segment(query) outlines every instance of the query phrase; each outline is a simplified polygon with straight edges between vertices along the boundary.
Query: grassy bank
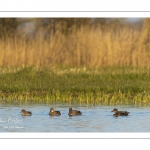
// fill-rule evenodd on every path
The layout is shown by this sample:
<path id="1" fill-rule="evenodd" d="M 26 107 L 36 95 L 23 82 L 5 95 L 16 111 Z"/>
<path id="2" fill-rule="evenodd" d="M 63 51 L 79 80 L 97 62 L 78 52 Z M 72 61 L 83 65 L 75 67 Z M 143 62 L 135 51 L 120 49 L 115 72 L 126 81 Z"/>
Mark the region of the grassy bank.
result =
<path id="1" fill-rule="evenodd" d="M 110 105 L 121 105 L 126 104 L 141 105 L 150 106 L 150 68 L 137 68 L 125 67 L 121 68 L 117 67 L 108 67 L 96 69 L 87 68 L 83 67 L 81 68 L 57 68 L 53 67 L 49 68 L 38 69 L 34 67 L 28 68 L 17 68 L 13 69 L 5 68 L 0 68 L 0 103 L 28 103 L 32 102 L 45 103 L 54 103 L 81 104 L 86 104 L 93 105 L 97 104 Z"/>

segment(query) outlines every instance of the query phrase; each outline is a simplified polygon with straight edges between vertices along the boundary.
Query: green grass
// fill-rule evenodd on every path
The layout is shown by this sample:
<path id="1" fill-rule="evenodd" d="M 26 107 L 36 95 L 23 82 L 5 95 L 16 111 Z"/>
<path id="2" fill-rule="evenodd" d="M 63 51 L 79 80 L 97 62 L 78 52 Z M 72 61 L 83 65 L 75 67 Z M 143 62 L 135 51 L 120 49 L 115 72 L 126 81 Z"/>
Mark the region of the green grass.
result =
<path id="1" fill-rule="evenodd" d="M 0 103 L 59 103 L 76 104 L 101 105 L 129 105 L 127 104 L 136 105 L 145 105 L 149 107 L 150 103 L 150 72 L 149 68 L 139 68 L 123 67 L 125 68 L 118 67 L 114 67 L 92 68 L 84 68 L 86 67 L 78 68 L 66 68 L 62 67 L 54 68 L 56 67 L 39 69 L 32 67 L 25 68 L 0 68 Z"/>

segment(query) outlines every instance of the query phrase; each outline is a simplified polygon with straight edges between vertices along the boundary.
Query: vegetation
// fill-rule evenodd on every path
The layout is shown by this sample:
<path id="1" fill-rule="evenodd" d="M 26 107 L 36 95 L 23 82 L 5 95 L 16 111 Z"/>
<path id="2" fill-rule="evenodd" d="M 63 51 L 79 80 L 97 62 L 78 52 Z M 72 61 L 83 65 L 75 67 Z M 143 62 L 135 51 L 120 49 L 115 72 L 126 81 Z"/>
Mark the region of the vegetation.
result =
<path id="1" fill-rule="evenodd" d="M 122 67 L 124 68 L 114 67 L 107 67 L 95 69 L 89 68 L 57 68 L 53 67 L 53 68 L 38 69 L 34 67 L 28 67 L 30 68 L 7 69 L 1 69 L 0 78 L 0 103 L 55 103 L 81 104 L 96 105 L 129 105 L 127 104 L 136 105 L 141 105 L 150 106 L 150 72 L 149 68 L 142 69 L 140 68 Z"/>
<path id="2" fill-rule="evenodd" d="M 112 66 L 148 66 L 150 63 L 150 56 L 149 49 L 150 45 L 149 38 L 149 31 L 148 24 L 146 21 L 143 26 L 139 27 L 133 26 L 134 27 L 126 26 L 121 26 L 115 25 L 99 27 L 82 25 L 84 26 L 78 28 L 71 28 L 70 34 L 63 34 L 60 25 L 55 32 L 50 33 L 49 37 L 45 38 L 43 34 L 39 30 L 39 34 L 34 38 L 28 38 L 25 36 L 9 38 L 9 37 L 4 40 L 0 40 L 0 49 L 1 53 L 0 58 L 0 66 L 4 67 L 8 67 L 33 66 L 38 67 L 61 66 L 59 65 L 68 66 L 73 66 L 82 67 L 84 66 L 89 67 Z"/>
<path id="3" fill-rule="evenodd" d="M 72 18 L 60 19 L 61 18 L 41 19 L 14 19 L 4 18 L 0 20 L 0 76 L 0 103 L 27 103 L 31 102 L 54 103 L 74 103 L 94 105 L 98 104 L 109 105 L 129 104 L 150 106 L 150 72 L 149 68 L 150 60 L 150 55 L 149 51 L 150 45 L 150 29 L 149 27 L 150 23 L 149 19 L 145 19 L 144 23 L 139 25 L 134 25 L 122 23 L 118 20 L 114 20 L 110 22 L 106 19 L 95 19 L 80 18 L 76 19 Z M 29 34 L 22 32 L 25 26 L 28 27 L 25 31 Z M 33 22 L 34 22 L 33 27 L 26 23 Z"/>

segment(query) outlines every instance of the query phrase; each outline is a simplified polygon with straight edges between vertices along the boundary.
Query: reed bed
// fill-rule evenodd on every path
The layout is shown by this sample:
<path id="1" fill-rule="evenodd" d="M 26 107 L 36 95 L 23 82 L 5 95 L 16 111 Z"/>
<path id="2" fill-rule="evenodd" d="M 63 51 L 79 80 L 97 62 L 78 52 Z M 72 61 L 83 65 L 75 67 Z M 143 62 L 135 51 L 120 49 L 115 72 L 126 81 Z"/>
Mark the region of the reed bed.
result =
<path id="1" fill-rule="evenodd" d="M 149 107 L 150 103 L 150 71 L 149 67 L 150 61 L 150 44 L 148 34 L 149 36 L 149 26 L 145 23 L 141 28 L 125 26 L 109 27 L 95 27 L 81 26 L 78 30 L 74 29 L 67 35 L 63 34 L 59 28 L 57 29 L 55 33 L 51 33 L 48 38 L 44 38 L 40 31 L 35 38 L 28 38 L 24 35 L 19 38 L 15 36 L 12 38 L 7 38 L 4 40 L 0 39 L 0 103 L 60 103 L 98 105 L 126 105 L 130 104 L 135 105 L 145 105 Z"/>
<path id="2" fill-rule="evenodd" d="M 0 67 L 12 67 L 31 66 L 42 67 L 57 66 L 61 65 L 66 66 L 75 66 L 79 67 L 84 66 L 96 67 L 107 66 L 149 66 L 150 62 L 150 54 L 149 50 L 150 44 L 148 36 L 149 34 L 149 29 L 148 25 L 144 24 L 141 28 L 124 26 L 113 26 L 101 28 L 102 27 L 93 27 L 83 26 L 78 29 L 73 29 L 70 34 L 66 35 L 61 32 L 61 29 L 58 28 L 55 33 L 51 33 L 48 38 L 44 38 L 40 31 L 35 38 L 27 38 L 26 36 L 7 38 L 4 40 L 0 40 L 0 53 L 1 51 L 0 60 Z"/>

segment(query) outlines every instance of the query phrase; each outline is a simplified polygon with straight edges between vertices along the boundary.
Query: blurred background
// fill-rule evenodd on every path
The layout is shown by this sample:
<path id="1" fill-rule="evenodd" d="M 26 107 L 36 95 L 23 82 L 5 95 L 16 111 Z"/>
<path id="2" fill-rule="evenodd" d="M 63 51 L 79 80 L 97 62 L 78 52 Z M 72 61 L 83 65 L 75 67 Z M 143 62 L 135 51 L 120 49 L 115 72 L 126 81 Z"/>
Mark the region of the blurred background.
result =
<path id="1" fill-rule="evenodd" d="M 150 18 L 82 18 L 0 18 L 0 66 L 3 67 L 35 66 L 37 67 L 62 66 L 87 66 L 91 67 L 112 66 L 149 66 L 150 62 Z"/>

